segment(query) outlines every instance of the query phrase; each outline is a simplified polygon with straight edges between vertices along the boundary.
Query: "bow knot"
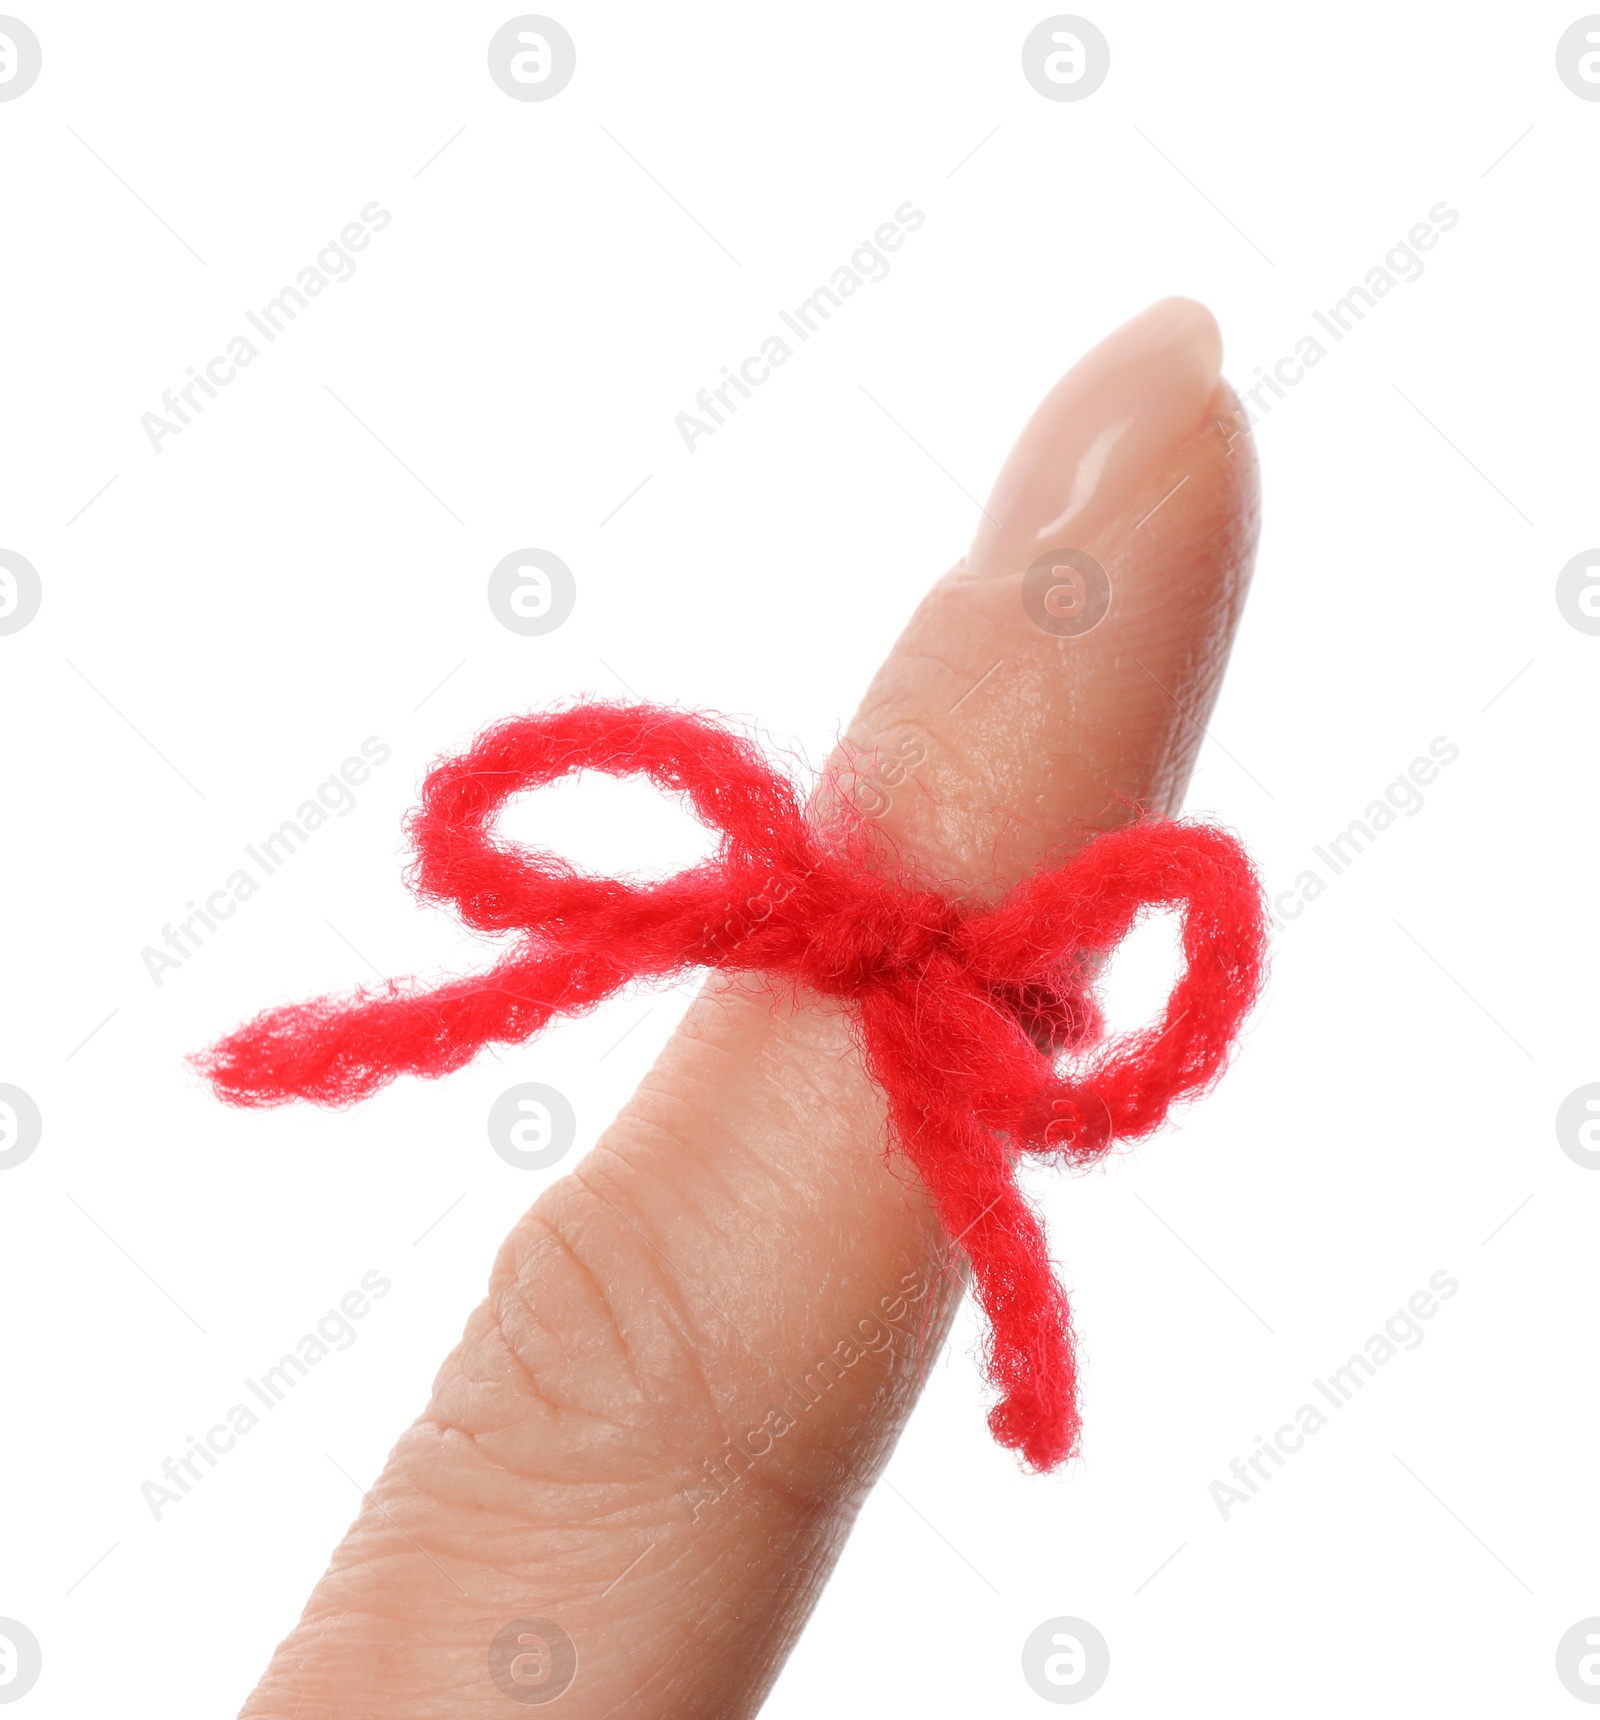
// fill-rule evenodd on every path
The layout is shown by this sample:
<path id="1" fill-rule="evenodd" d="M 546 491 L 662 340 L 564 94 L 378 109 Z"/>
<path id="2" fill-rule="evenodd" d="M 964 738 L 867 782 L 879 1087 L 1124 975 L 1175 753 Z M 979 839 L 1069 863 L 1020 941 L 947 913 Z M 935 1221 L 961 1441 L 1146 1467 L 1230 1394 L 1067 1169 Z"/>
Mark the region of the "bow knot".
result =
<path id="1" fill-rule="evenodd" d="M 800 976 L 815 989 L 831 995 L 852 996 L 873 988 L 892 988 L 918 984 L 938 955 L 952 956 L 961 921 L 953 905 L 937 896 L 884 891 L 887 900 L 873 901 L 857 876 L 854 896 L 810 924 L 800 923 L 793 929 L 803 941 L 799 964 Z"/>
<path id="2" fill-rule="evenodd" d="M 1070 1457 L 1080 1435 L 1070 1316 L 1037 1216 L 1014 1182 L 1015 1155 L 1028 1151 L 1086 1162 L 1159 1126 L 1174 1101 L 1195 1096 L 1215 1079 L 1262 978 L 1265 914 L 1250 860 L 1230 836 L 1206 825 L 1145 821 L 1094 839 L 1060 867 L 1037 871 L 992 908 L 970 908 L 889 877 L 822 843 L 793 787 L 745 740 L 709 720 L 649 706 L 589 703 L 493 726 L 468 751 L 433 768 L 410 824 L 418 895 L 451 906 L 476 930 L 519 933 L 518 942 L 490 972 L 429 988 L 400 986 L 267 1012 L 194 1059 L 221 1098 L 237 1105 L 354 1104 L 403 1072 L 435 1078 L 462 1066 L 487 1045 L 523 1042 L 555 1016 L 592 1008 L 633 980 L 672 980 L 699 965 L 767 973 L 851 1004 L 864 1063 L 887 1097 L 892 1139 L 919 1170 L 947 1234 L 970 1258 L 975 1292 L 991 1328 L 987 1370 L 999 1396 L 989 1415 L 995 1437 L 1041 1469 Z M 509 796 L 584 769 L 646 776 L 661 790 L 682 794 L 722 840 L 716 859 L 650 885 L 584 875 L 557 857 L 497 843 L 492 823 Z M 1148 907 L 1181 909 L 1185 966 L 1158 1021 L 1108 1045 L 1088 977 Z"/>

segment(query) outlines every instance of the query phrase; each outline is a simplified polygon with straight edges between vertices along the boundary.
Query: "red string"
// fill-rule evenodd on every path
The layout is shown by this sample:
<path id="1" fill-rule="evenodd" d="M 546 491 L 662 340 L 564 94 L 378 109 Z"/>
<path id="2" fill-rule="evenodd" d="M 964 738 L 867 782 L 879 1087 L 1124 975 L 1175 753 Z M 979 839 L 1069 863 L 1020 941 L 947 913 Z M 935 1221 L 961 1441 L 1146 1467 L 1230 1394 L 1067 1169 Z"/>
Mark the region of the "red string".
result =
<path id="1" fill-rule="evenodd" d="M 584 703 L 563 711 L 503 721 L 428 775 L 409 830 L 417 855 L 411 883 L 423 900 L 452 904 L 468 926 L 518 939 L 491 972 L 425 988 L 415 982 L 268 1011 L 194 1059 L 220 1098 L 234 1105 L 353 1104 L 404 1072 L 433 1078 L 463 1066 L 486 1045 L 523 1042 L 554 1017 L 592 1008 L 634 980 L 670 980 L 697 966 L 767 972 L 852 1005 L 866 1066 L 887 1097 L 892 1134 L 928 1187 L 946 1233 L 966 1252 L 989 1329 L 985 1368 L 1000 1397 L 988 1417 L 995 1439 L 1045 1470 L 1073 1455 L 1080 1433 L 1070 1315 L 1038 1218 L 1013 1178 L 1019 1152 L 1083 1164 L 1158 1127 L 1173 1103 L 1212 1083 L 1261 984 L 1266 939 L 1262 895 L 1249 858 L 1229 834 L 1197 823 L 1142 821 L 1093 839 L 1061 867 L 1036 872 L 991 909 L 970 909 L 866 867 L 858 845 L 830 846 L 809 823 L 796 789 L 748 742 L 708 719 L 643 705 Z M 644 775 L 661 790 L 682 794 L 722 839 L 715 858 L 647 887 L 581 873 L 556 856 L 497 844 L 492 823 L 507 798 L 581 770 Z M 1181 908 L 1184 968 L 1159 1019 L 1141 1032 L 1107 1043 L 1087 977 L 1147 908 Z"/>

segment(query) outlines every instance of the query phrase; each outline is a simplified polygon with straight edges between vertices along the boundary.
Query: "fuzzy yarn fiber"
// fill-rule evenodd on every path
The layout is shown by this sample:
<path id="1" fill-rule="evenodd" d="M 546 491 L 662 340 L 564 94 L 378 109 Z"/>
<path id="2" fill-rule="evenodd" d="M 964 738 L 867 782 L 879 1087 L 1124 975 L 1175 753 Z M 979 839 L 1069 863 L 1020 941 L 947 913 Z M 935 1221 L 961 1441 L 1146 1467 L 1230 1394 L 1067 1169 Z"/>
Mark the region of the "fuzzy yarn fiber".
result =
<path id="1" fill-rule="evenodd" d="M 1070 1311 L 1037 1216 L 1013 1176 L 1020 1153 L 1082 1165 L 1159 1127 L 1174 1102 L 1197 1095 L 1215 1079 L 1261 983 L 1266 935 L 1261 890 L 1250 860 L 1232 836 L 1202 823 L 1144 820 L 1094 838 L 1062 866 L 1037 871 L 991 908 L 967 908 L 865 860 L 861 843 L 812 823 L 797 789 L 747 740 L 708 718 L 645 705 L 591 702 L 501 722 L 428 775 L 408 828 L 417 855 L 410 882 L 423 900 L 452 905 L 468 926 L 517 940 L 489 972 L 428 986 L 415 981 L 268 1011 L 193 1059 L 219 1097 L 232 1105 L 354 1104 L 402 1073 L 436 1078 L 463 1066 L 485 1046 L 523 1042 L 554 1017 L 591 1009 L 633 981 L 669 981 L 696 967 L 758 971 L 849 1005 L 865 1065 L 886 1096 L 892 1138 L 921 1175 L 949 1238 L 969 1256 L 975 1296 L 988 1322 L 985 1368 L 998 1397 L 988 1417 L 995 1438 L 1041 1470 L 1073 1455 L 1081 1432 Z M 647 777 L 658 789 L 682 795 L 722 842 L 711 860 L 647 886 L 580 873 L 558 857 L 496 842 L 493 821 L 508 797 L 582 770 Z M 1159 1019 L 1140 1032 L 1107 1042 L 1088 978 L 1145 909 L 1181 909 L 1184 968 Z"/>

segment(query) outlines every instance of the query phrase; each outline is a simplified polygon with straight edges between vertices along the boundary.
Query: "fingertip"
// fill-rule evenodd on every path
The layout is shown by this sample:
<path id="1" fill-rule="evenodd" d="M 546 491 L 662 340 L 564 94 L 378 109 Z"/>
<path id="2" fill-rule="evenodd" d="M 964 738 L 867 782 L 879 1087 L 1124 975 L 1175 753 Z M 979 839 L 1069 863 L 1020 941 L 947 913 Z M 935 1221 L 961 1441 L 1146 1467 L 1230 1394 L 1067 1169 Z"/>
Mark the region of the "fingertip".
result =
<path id="1" fill-rule="evenodd" d="M 1039 552 L 1069 544 L 1081 546 L 1114 518 L 1150 472 L 1163 466 L 1203 422 L 1221 377 L 1222 339 L 1216 320 L 1206 307 L 1188 298 L 1171 297 L 1155 302 L 1105 337 L 1062 376 L 1037 408 L 1007 457 L 986 505 L 967 562 L 973 572 L 998 574 L 1026 566 Z"/>

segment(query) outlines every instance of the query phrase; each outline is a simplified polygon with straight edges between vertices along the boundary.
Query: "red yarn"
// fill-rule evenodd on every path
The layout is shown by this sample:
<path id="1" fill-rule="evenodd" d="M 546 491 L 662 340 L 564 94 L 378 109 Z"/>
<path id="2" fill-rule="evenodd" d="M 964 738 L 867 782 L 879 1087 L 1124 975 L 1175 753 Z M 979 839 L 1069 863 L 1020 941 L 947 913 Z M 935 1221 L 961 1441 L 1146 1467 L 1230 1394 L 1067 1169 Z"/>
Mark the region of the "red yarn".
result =
<path id="1" fill-rule="evenodd" d="M 745 740 L 705 718 L 647 706 L 585 702 L 567 710 L 503 721 L 429 774 L 409 826 L 417 857 L 411 882 L 423 900 L 452 904 L 472 928 L 517 934 L 517 943 L 489 973 L 423 989 L 414 984 L 268 1011 L 194 1059 L 220 1098 L 234 1105 L 353 1104 L 404 1072 L 435 1078 L 462 1066 L 488 1044 L 522 1042 L 556 1016 L 591 1009 L 633 980 L 669 980 L 696 966 L 767 972 L 852 1004 L 867 1068 L 886 1094 L 893 1136 L 922 1176 L 948 1235 L 966 1251 L 989 1330 L 986 1370 L 1000 1397 L 988 1417 L 995 1439 L 1045 1470 L 1074 1454 L 1080 1432 L 1070 1314 L 1037 1216 L 1013 1179 L 1018 1152 L 1085 1163 L 1158 1127 L 1175 1100 L 1195 1096 L 1215 1079 L 1262 979 L 1265 935 L 1262 895 L 1250 861 L 1233 837 L 1203 824 L 1143 821 L 1093 839 L 1060 868 L 1036 872 L 991 909 L 969 909 L 866 868 L 850 846 L 830 847 L 809 823 L 796 790 Z M 620 777 L 642 772 L 660 789 L 682 794 L 722 839 L 716 858 L 647 887 L 580 873 L 556 856 L 498 845 L 492 823 L 507 797 L 587 768 Z M 1181 907 L 1185 967 L 1157 1023 L 1095 1050 L 1103 1026 L 1087 982 L 1094 959 L 1120 943 L 1144 908 Z M 1040 1043 L 1080 1054 L 1066 1076 Z"/>

